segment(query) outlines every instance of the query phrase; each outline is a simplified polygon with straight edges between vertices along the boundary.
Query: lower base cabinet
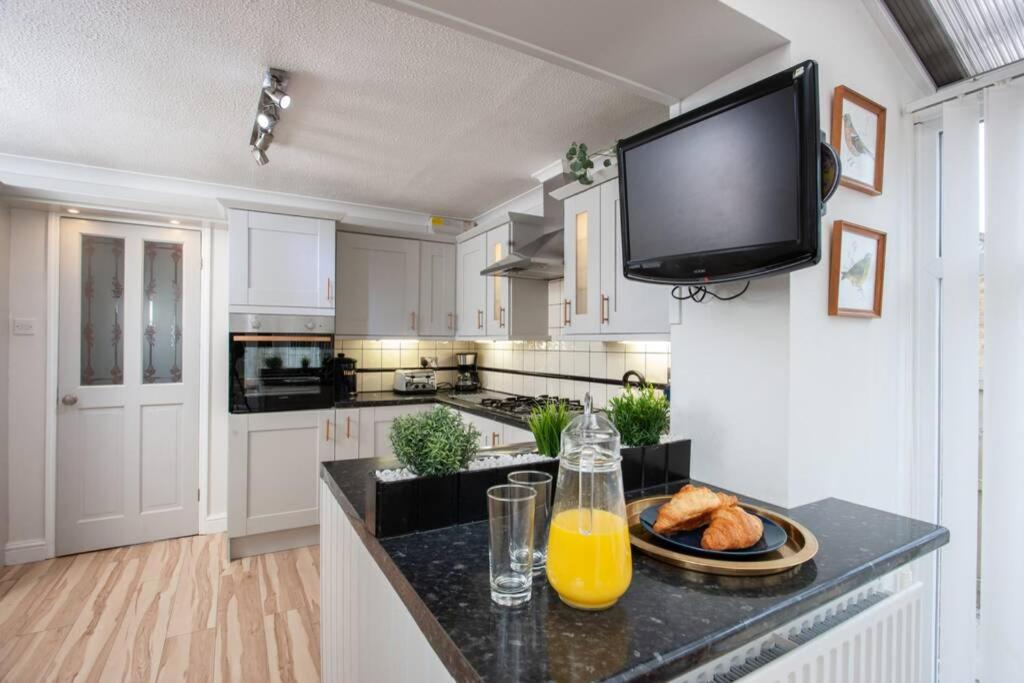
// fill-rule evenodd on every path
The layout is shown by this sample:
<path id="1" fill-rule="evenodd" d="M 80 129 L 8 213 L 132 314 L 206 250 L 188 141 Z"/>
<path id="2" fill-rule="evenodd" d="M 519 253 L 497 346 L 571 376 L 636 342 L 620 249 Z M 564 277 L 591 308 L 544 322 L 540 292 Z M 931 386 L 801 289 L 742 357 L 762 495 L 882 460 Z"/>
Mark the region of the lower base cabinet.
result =
<path id="1" fill-rule="evenodd" d="M 319 468 L 319 462 L 335 459 L 334 410 L 303 411 L 230 415 L 229 453 L 228 530 L 231 538 L 297 528 L 317 524 Z"/>

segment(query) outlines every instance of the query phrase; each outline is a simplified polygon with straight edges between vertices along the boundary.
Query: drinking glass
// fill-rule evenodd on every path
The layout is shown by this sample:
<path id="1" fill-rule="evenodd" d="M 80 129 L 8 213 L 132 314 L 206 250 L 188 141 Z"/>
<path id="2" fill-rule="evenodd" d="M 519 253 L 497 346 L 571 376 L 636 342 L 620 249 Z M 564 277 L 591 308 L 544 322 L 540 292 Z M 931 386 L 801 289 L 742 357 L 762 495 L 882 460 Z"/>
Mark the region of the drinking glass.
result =
<path id="1" fill-rule="evenodd" d="M 547 554 L 548 538 L 551 514 L 552 484 L 553 478 L 551 474 L 542 471 L 527 470 L 509 473 L 508 478 L 509 483 L 527 486 L 536 491 L 534 521 L 533 575 L 539 575 L 545 571 Z"/>
<path id="2" fill-rule="evenodd" d="M 532 590 L 534 511 L 537 492 L 528 486 L 507 484 L 490 487 L 488 491 L 490 582 L 492 600 L 499 605 L 512 606 L 523 604 L 530 599 Z"/>

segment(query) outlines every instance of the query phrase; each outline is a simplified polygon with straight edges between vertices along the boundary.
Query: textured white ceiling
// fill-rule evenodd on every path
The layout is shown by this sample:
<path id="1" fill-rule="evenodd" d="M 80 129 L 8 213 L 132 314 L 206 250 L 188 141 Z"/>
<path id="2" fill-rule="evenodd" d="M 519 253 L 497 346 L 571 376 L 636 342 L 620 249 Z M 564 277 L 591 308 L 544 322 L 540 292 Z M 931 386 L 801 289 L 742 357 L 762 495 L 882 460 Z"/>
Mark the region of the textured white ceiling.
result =
<path id="1" fill-rule="evenodd" d="M 604 145 L 666 118 L 667 108 L 612 85 L 431 22 L 365 0 L 269 2 L 257 0 L 190 1 L 0 0 L 0 152 L 255 188 L 469 217 L 533 186 L 529 174 L 557 158 L 572 139 Z M 247 147 L 262 71 L 268 64 L 292 71 L 294 104 L 281 118 L 266 167 L 256 167 Z"/>

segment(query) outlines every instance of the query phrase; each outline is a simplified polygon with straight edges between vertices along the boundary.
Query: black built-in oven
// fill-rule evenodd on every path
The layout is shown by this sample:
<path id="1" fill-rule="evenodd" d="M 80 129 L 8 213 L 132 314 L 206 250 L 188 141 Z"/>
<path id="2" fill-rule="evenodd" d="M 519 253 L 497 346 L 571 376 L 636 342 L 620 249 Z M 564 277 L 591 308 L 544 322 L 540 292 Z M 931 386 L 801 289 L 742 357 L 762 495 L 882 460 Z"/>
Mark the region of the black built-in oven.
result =
<path id="1" fill-rule="evenodd" d="M 334 403 L 334 317 L 311 316 L 232 314 L 230 320 L 229 408 L 231 413 L 247 413 L 330 408 Z"/>

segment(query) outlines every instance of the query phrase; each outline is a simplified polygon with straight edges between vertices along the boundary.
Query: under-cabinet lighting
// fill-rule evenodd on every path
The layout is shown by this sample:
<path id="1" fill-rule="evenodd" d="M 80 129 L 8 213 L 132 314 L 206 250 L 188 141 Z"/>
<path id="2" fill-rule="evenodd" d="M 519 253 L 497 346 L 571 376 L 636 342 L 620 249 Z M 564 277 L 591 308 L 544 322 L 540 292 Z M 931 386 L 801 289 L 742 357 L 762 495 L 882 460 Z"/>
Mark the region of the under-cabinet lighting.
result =
<path id="1" fill-rule="evenodd" d="M 181 221 L 177 219 L 172 219 L 168 222 L 173 225 L 180 225 L 181 223 Z"/>
<path id="2" fill-rule="evenodd" d="M 81 211 L 75 208 L 66 208 L 67 212 L 71 214 L 79 214 L 80 212 Z"/>

